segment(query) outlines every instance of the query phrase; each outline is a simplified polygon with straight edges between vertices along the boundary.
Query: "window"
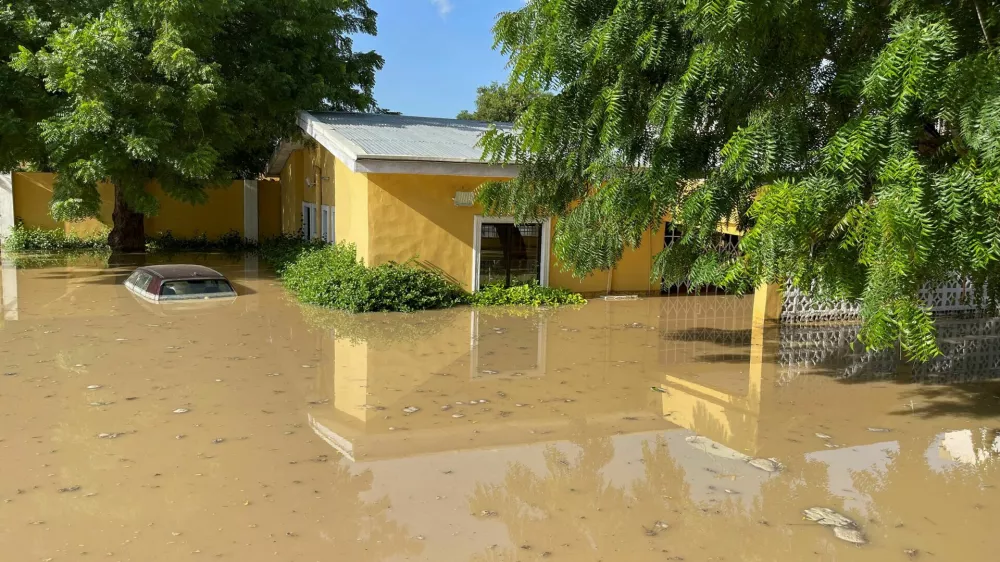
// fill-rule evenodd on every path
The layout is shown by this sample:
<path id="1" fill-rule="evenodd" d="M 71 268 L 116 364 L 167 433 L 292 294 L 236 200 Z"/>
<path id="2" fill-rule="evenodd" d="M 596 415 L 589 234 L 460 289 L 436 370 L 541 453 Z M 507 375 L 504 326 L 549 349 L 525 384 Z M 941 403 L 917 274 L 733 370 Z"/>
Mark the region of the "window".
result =
<path id="1" fill-rule="evenodd" d="M 304 239 L 311 240 L 317 238 L 317 212 L 315 204 L 303 202 L 302 207 L 302 231 Z"/>
<path id="2" fill-rule="evenodd" d="M 228 296 L 235 296 L 235 292 L 230 284 L 225 279 L 193 279 L 193 280 L 164 281 L 160 294 L 161 300 L 178 300 L 196 298 L 204 298 Z"/>
<path id="3" fill-rule="evenodd" d="M 477 216 L 475 221 L 474 244 L 473 286 L 476 290 L 489 284 L 500 284 L 507 286 L 535 283 L 546 286 L 548 278 L 548 248 L 549 222 L 517 224 L 511 218 L 494 218 Z"/>

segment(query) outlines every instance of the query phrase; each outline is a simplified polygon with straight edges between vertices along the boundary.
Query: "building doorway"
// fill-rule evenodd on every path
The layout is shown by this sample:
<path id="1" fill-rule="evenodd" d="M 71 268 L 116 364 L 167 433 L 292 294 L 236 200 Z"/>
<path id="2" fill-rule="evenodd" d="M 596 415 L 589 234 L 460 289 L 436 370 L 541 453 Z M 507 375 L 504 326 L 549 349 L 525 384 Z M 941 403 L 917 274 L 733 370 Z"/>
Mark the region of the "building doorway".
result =
<path id="1" fill-rule="evenodd" d="M 547 286 L 548 280 L 549 229 L 550 221 L 521 224 L 516 224 L 512 218 L 475 217 L 473 286 L 475 290 L 488 285 L 499 284 L 507 287 L 532 283 Z"/>

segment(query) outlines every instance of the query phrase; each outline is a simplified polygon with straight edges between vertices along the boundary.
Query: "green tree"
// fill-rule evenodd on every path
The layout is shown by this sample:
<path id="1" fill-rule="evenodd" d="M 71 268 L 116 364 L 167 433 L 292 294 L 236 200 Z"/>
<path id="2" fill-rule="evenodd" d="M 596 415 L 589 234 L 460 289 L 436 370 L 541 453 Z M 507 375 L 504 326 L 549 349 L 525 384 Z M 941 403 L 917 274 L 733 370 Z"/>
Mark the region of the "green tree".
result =
<path id="1" fill-rule="evenodd" d="M 277 140 L 296 134 L 296 110 L 306 109 L 374 110 L 372 92 L 375 73 L 383 61 L 375 52 L 354 52 L 351 34 L 376 34 L 376 14 L 364 0 L 172 0 L 94 0 L 62 3 L 74 11 L 64 14 L 49 8 L 57 2 L 20 2 L 7 9 L 0 25 L 24 30 L 11 66 L 20 74 L 15 99 L 21 91 L 36 95 L 28 76 L 49 93 L 39 106 L 56 105 L 37 125 L 49 168 L 58 174 L 51 205 L 52 216 L 67 221 L 97 214 L 100 204 L 97 182 L 109 181 L 115 185 L 114 225 L 108 241 L 115 250 L 143 249 L 143 215 L 156 214 L 158 202 L 146 189 L 154 178 L 169 196 L 193 203 L 204 202 L 209 188 L 228 185 L 233 179 L 257 177 Z M 23 160 L 28 156 L 0 154 L 0 163 Z M 16 144 L 17 136 L 10 143 L 5 136 L 0 145 Z M 3 38 L 0 46 L 7 48 L 11 40 Z"/>
<path id="2" fill-rule="evenodd" d="M 672 282 L 689 275 L 695 285 L 714 284 L 744 292 L 761 283 L 793 283 L 824 298 L 863 298 L 861 340 L 878 349 L 900 342 L 910 357 L 927 358 L 937 353 L 932 317 L 917 293 L 926 282 L 940 282 L 955 274 L 974 278 L 984 305 L 995 311 L 1000 287 L 1000 73 L 997 49 L 1000 6 L 985 0 L 866 0 L 741 2 L 717 0 L 531 0 L 519 11 L 501 14 L 495 27 L 497 45 L 510 57 L 514 86 L 557 90 L 557 96 L 533 99 L 514 132 L 492 131 L 483 141 L 489 159 L 520 161 L 521 175 L 512 182 L 487 184 L 478 195 L 490 212 L 523 218 L 558 215 L 555 252 L 577 274 L 614 267 L 625 248 L 638 246 L 643 231 L 660 225 L 667 215 L 684 230 L 683 240 L 656 256 L 654 274 Z M 744 232 L 740 257 L 716 252 L 715 227 L 723 219 L 736 219 Z"/>
<path id="3" fill-rule="evenodd" d="M 489 85 L 477 88 L 476 108 L 474 112 L 463 110 L 457 115 L 458 119 L 498 122 L 513 122 L 530 104 L 536 98 L 547 95 L 536 89 L 530 89 L 518 85 L 502 84 L 494 82 Z"/>

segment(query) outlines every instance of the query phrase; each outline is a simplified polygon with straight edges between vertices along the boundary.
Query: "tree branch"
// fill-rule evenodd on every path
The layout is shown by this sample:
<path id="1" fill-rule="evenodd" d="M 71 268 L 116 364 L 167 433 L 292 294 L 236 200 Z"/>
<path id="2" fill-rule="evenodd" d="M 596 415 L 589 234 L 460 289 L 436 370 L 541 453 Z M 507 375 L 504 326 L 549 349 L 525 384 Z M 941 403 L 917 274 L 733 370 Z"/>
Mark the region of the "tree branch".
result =
<path id="1" fill-rule="evenodd" d="M 973 0 L 974 5 L 977 13 L 978 20 L 980 24 L 988 49 L 992 49 L 990 41 L 983 19 L 977 0 Z"/>

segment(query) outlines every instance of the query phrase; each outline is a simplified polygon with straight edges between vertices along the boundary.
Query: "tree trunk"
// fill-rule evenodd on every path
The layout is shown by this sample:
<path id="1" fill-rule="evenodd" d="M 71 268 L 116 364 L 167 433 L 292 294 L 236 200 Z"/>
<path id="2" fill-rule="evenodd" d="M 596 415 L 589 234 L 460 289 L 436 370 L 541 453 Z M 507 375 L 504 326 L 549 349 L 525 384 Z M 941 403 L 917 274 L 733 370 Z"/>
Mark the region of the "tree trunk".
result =
<path id="1" fill-rule="evenodd" d="M 143 252 L 145 249 L 144 216 L 130 209 L 124 197 L 123 189 L 115 185 L 115 204 L 113 214 L 113 227 L 108 237 L 108 243 L 113 252 Z"/>

